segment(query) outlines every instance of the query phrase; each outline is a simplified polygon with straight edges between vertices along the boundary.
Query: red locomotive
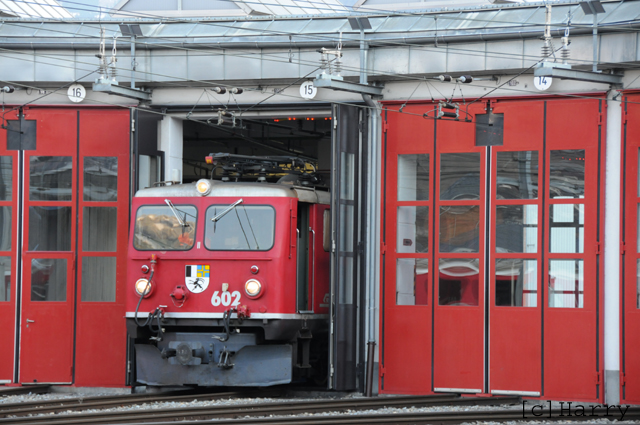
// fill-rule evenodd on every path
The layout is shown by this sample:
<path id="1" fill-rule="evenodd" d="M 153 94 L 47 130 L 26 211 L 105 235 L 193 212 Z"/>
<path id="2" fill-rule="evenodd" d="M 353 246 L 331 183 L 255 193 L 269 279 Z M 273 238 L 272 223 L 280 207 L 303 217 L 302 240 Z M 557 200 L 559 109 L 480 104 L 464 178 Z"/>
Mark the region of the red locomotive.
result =
<path id="1" fill-rule="evenodd" d="M 132 201 L 132 222 L 128 257 L 127 328 L 132 348 L 129 355 L 133 373 L 132 382 L 151 386 L 176 385 L 214 386 L 267 386 L 326 376 L 326 354 L 329 301 L 329 193 L 319 187 L 319 179 L 308 163 L 292 157 L 252 157 L 217 153 L 206 159 L 222 171 L 222 180 L 203 179 L 191 184 L 167 184 L 138 191 Z M 246 182 L 246 176 L 257 176 L 257 182 Z"/>

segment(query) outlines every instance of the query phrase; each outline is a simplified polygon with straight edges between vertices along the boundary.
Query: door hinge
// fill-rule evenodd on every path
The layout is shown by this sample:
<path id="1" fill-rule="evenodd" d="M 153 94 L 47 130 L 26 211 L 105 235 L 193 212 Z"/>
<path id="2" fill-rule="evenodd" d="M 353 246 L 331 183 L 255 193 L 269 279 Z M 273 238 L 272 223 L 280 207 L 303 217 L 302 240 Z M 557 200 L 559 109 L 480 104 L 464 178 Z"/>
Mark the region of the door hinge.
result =
<path id="1" fill-rule="evenodd" d="M 622 123 L 625 124 L 627 123 L 627 112 L 624 108 L 622 111 Z"/>
<path id="2" fill-rule="evenodd" d="M 77 260 L 78 259 L 74 258 L 72 264 L 72 269 L 75 274 L 76 268 L 76 264 Z"/>
<path id="3" fill-rule="evenodd" d="M 383 133 L 386 133 L 388 129 L 388 123 L 386 120 L 382 122 L 382 129 Z"/>
<path id="4" fill-rule="evenodd" d="M 626 383 L 625 378 L 625 374 L 624 372 L 620 372 L 620 384 L 621 386 L 625 386 Z"/>
<path id="5" fill-rule="evenodd" d="M 131 122 L 131 132 L 135 132 L 135 119 L 132 119 Z"/>
<path id="6" fill-rule="evenodd" d="M 379 371 L 380 375 L 378 376 L 383 377 L 385 374 L 386 370 L 383 364 L 382 366 L 381 364 L 380 369 L 380 373 Z"/>
<path id="7" fill-rule="evenodd" d="M 601 253 L 601 244 L 600 242 L 596 242 L 596 247 L 595 251 L 596 255 L 600 255 Z"/>
<path id="8" fill-rule="evenodd" d="M 625 242 L 621 242 L 620 245 L 620 252 L 621 254 L 625 254 L 626 250 L 626 246 Z"/>
<path id="9" fill-rule="evenodd" d="M 387 254 L 386 253 L 386 251 L 387 247 L 385 243 L 381 243 L 380 251 L 381 255 Z"/>
<path id="10" fill-rule="evenodd" d="M 600 375 L 602 374 L 600 372 L 596 372 L 594 380 L 595 384 L 596 385 L 600 385 L 601 381 Z"/>
<path id="11" fill-rule="evenodd" d="M 603 121 L 603 114 L 604 113 L 600 112 L 598 114 L 598 125 L 602 125 Z"/>

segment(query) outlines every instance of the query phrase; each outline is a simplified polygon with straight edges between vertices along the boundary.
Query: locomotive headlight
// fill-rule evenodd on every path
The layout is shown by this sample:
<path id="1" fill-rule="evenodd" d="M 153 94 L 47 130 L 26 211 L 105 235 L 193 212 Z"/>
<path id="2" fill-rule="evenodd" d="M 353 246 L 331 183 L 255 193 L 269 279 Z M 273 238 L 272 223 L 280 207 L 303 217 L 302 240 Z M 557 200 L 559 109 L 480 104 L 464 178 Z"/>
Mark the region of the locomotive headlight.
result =
<path id="1" fill-rule="evenodd" d="M 249 297 L 256 297 L 261 294 L 262 289 L 262 285 L 261 284 L 258 280 L 254 279 L 249 279 L 245 284 L 245 291 Z"/>
<path id="2" fill-rule="evenodd" d="M 152 284 L 148 279 L 144 278 L 141 278 L 136 281 L 135 286 L 135 290 L 138 295 L 143 297 L 146 298 L 150 296 L 152 292 L 153 287 Z"/>
<path id="3" fill-rule="evenodd" d="M 200 179 L 196 184 L 196 189 L 199 194 L 203 196 L 204 196 L 208 195 L 211 191 L 212 188 L 211 181 L 207 179 Z"/>

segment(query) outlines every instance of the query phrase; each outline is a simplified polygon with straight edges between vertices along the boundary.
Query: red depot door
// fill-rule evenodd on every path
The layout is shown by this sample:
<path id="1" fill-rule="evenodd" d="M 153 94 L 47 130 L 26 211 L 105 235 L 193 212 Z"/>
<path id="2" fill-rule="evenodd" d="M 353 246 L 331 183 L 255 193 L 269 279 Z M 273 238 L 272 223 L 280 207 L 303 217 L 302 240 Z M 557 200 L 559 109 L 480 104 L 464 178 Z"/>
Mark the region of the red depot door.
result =
<path id="1" fill-rule="evenodd" d="M 602 374 L 603 366 L 603 347 L 601 325 L 603 320 L 600 305 L 603 295 L 603 260 L 599 243 L 603 238 L 603 198 L 601 190 L 604 173 L 602 155 L 604 136 L 604 101 L 596 100 L 559 100 L 546 102 L 546 121 L 543 195 L 545 211 L 543 245 L 544 250 L 543 289 L 544 397 L 557 400 L 600 401 L 604 394 Z"/>
<path id="2" fill-rule="evenodd" d="M 436 121 L 435 177 L 436 181 L 434 233 L 437 237 L 434 253 L 434 359 L 434 391 L 470 393 L 480 393 L 484 391 L 485 279 L 485 213 L 487 147 L 475 145 L 476 134 L 475 115 L 485 113 L 483 105 L 477 103 L 467 109 L 469 121 L 442 120 Z"/>
<path id="3" fill-rule="evenodd" d="M 639 171 L 640 157 L 640 94 L 634 93 L 625 96 L 623 104 L 623 123 L 624 145 L 622 153 L 622 195 L 623 199 L 622 214 L 622 239 L 623 243 L 622 258 L 622 299 L 621 312 L 622 322 L 621 331 L 622 335 L 621 342 L 621 402 L 633 404 L 640 404 L 640 358 L 637 354 L 640 350 L 640 232 L 638 232 L 638 223 L 640 223 L 640 175 Z"/>
<path id="4" fill-rule="evenodd" d="M 79 178 L 80 196 L 78 201 L 77 296 L 75 384 L 81 386 L 121 386 L 125 384 L 126 364 L 126 332 L 124 316 L 127 244 L 129 205 L 129 111 L 125 109 L 80 110 L 79 115 Z M 94 367 L 98 360 L 101 367 Z"/>
<path id="5" fill-rule="evenodd" d="M 383 239 L 384 246 L 382 275 L 385 283 L 383 297 L 383 320 L 381 358 L 384 370 L 380 380 L 380 392 L 387 393 L 426 394 L 432 391 L 431 359 L 432 347 L 433 272 L 433 222 L 434 188 L 433 165 L 434 159 L 433 120 L 424 120 L 421 116 L 426 107 L 409 105 L 404 108 L 405 114 L 385 112 L 389 128 L 384 142 L 387 147 L 387 154 L 383 173 L 385 177 Z"/>
<path id="6" fill-rule="evenodd" d="M 542 391 L 542 302 L 539 284 L 541 277 L 542 253 L 542 233 L 541 229 L 542 215 L 541 173 L 544 133 L 545 105 L 543 101 L 529 101 L 492 102 L 493 113 L 503 119 L 503 146 L 491 146 L 491 200 L 489 208 L 491 228 L 490 234 L 489 275 L 489 391 L 493 394 L 516 394 L 532 396 L 540 396 Z"/>
<path id="7" fill-rule="evenodd" d="M 77 201 L 77 111 L 60 109 L 49 110 L 25 110 L 25 119 L 37 121 L 37 144 L 34 150 L 24 150 L 24 223 L 22 257 L 22 297 L 20 321 L 20 366 L 19 383 L 72 383 L 75 275 L 75 257 Z"/>
<path id="8" fill-rule="evenodd" d="M 18 203 L 18 176 L 19 158 L 17 150 L 9 150 L 7 144 L 7 131 L 0 130 L 0 324 L 0 340 L 3 347 L 0 351 L 0 384 L 13 382 L 14 376 L 16 346 L 15 345 L 15 327 L 16 307 L 17 257 L 16 253 L 17 249 Z"/>
<path id="9" fill-rule="evenodd" d="M 485 100 L 469 105 L 468 119 L 422 119 L 422 114 L 434 108 L 433 104 L 415 104 L 405 107 L 403 114 L 386 111 L 383 230 L 381 392 L 392 393 L 460 392 L 465 393 L 516 394 L 549 399 L 599 401 L 604 397 L 600 376 L 603 367 L 602 346 L 602 267 L 600 249 L 602 234 L 602 137 L 604 130 L 600 100 L 549 99 L 541 100 Z M 640 202 L 634 185 L 632 213 Z M 635 262 L 627 277 L 635 279 Z M 627 156 L 637 162 L 637 150 Z"/>

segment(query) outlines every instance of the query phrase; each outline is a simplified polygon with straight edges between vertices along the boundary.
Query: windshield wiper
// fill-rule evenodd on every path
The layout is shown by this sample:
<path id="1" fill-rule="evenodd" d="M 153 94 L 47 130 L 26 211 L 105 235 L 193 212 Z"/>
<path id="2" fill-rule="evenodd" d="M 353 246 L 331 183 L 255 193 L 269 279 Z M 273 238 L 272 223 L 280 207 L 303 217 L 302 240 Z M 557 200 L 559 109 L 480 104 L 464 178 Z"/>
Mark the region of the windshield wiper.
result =
<path id="1" fill-rule="evenodd" d="M 177 210 L 171 201 L 167 199 L 165 199 L 165 203 L 169 206 L 171 210 L 181 226 L 184 227 L 191 227 L 191 225 L 187 223 L 184 219 L 180 217 Z M 186 212 L 185 214 L 185 219 L 186 217 Z"/>
<path id="2" fill-rule="evenodd" d="M 212 218 L 211 219 L 214 223 L 218 221 L 229 212 L 238 205 L 243 202 L 243 199 L 239 199 L 239 200 L 235 202 L 219 214 Z"/>

